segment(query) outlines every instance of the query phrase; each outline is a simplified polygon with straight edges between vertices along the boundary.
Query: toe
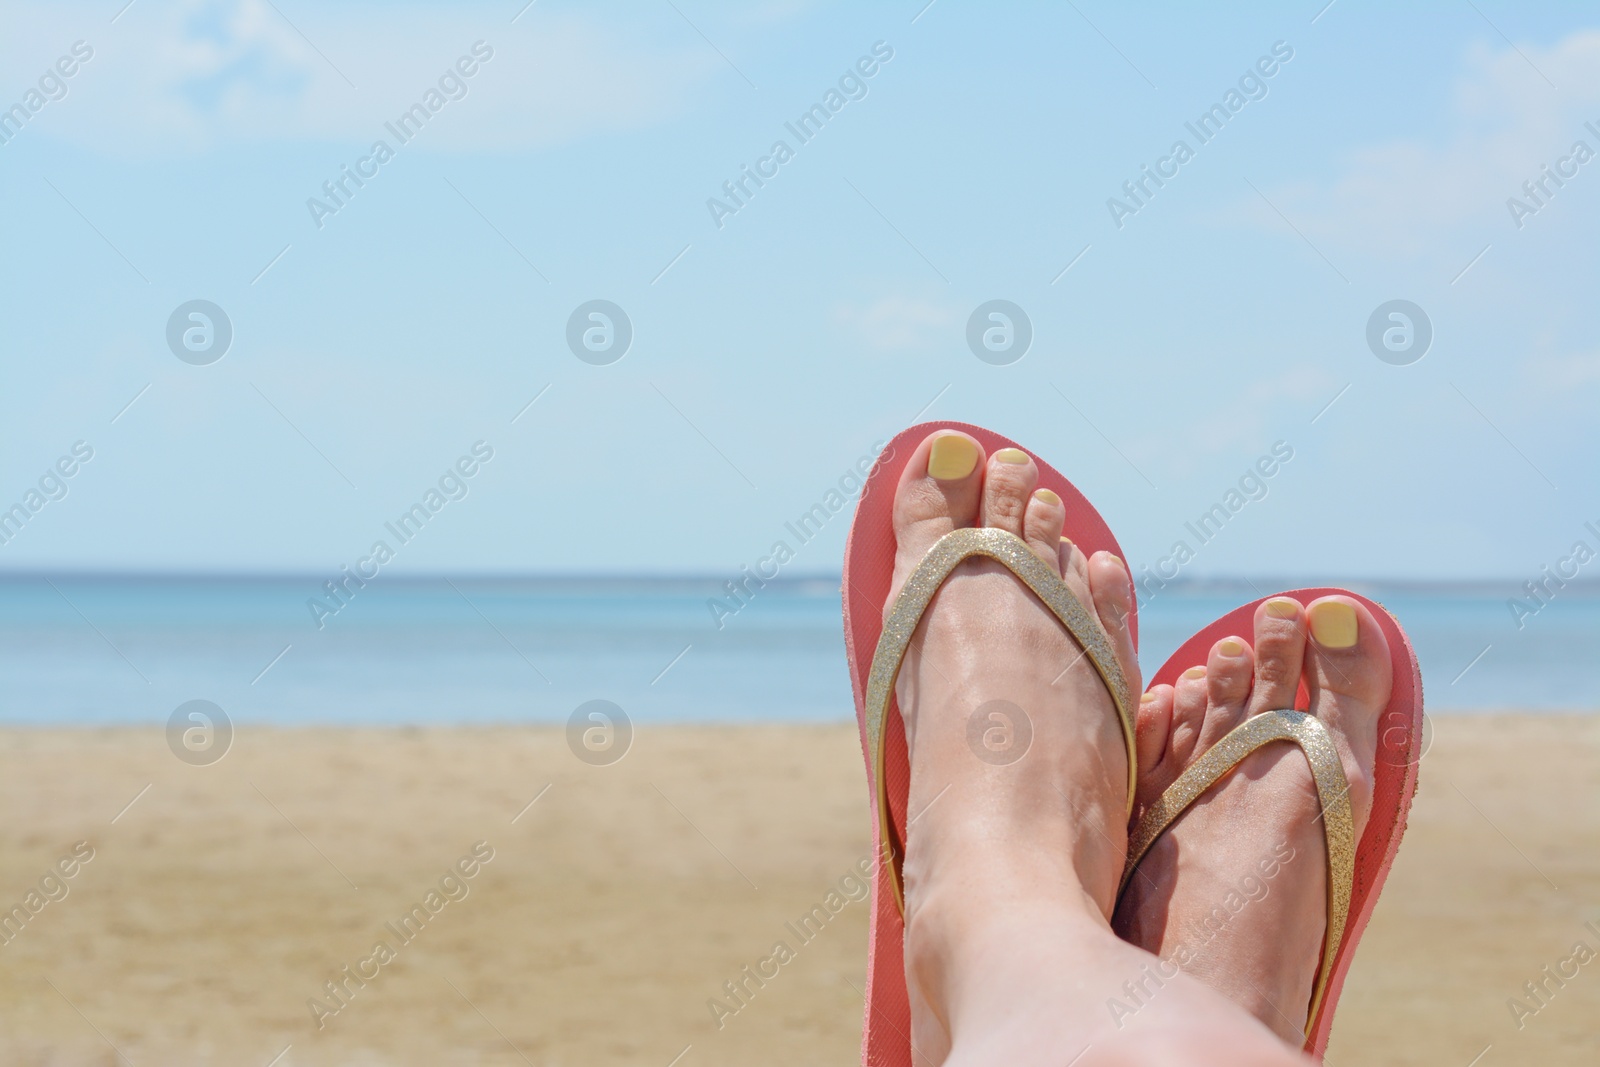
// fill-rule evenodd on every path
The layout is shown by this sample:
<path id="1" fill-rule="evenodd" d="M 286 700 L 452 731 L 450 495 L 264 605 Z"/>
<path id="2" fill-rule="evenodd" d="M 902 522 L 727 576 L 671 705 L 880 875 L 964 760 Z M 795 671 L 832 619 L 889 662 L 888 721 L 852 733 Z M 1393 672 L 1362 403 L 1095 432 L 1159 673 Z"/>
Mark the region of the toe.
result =
<path id="1" fill-rule="evenodd" d="M 981 508 L 981 525 L 1002 529 L 1020 537 L 1023 533 L 1025 512 L 1030 498 L 1037 483 L 1037 469 L 1031 458 L 1022 450 L 1015 448 L 1003 448 L 989 459 L 984 479 Z"/>
<path id="2" fill-rule="evenodd" d="M 1142 696 L 1136 718 L 1136 734 L 1137 754 L 1141 767 L 1154 767 L 1160 763 L 1166 751 L 1172 723 L 1173 687 L 1169 685 L 1156 685 Z"/>
<path id="3" fill-rule="evenodd" d="M 1129 623 L 1133 608 L 1133 589 L 1131 579 L 1122 560 L 1111 552 L 1097 551 L 1087 562 L 1088 583 L 1094 609 L 1108 637 L 1126 678 L 1130 693 L 1138 693 L 1141 688 L 1137 656 L 1133 646 Z"/>
<path id="4" fill-rule="evenodd" d="M 1253 715 L 1267 710 L 1295 708 L 1297 699 L 1305 650 L 1305 613 L 1300 604 L 1290 597 L 1272 597 L 1257 608 L 1254 618 L 1255 642 L 1254 686 L 1248 704 L 1249 714 Z"/>
<path id="5" fill-rule="evenodd" d="M 1371 805 L 1371 785 L 1379 719 L 1389 699 L 1393 675 L 1390 652 L 1382 630 L 1369 610 L 1353 598 L 1338 595 L 1317 599 L 1306 609 L 1311 640 L 1307 642 L 1305 676 L 1311 695 L 1311 710 L 1329 726 L 1340 748 L 1350 786 L 1350 796 L 1358 829 L 1364 825 Z"/>
<path id="6" fill-rule="evenodd" d="M 1169 738 L 1167 760 L 1176 762 L 1179 767 L 1186 767 L 1201 750 L 1198 743 L 1203 726 L 1207 704 L 1206 667 L 1196 666 L 1184 671 L 1175 684 L 1174 689 L 1171 733 Z"/>
<path id="7" fill-rule="evenodd" d="M 1208 708 L 1198 745 L 1202 749 L 1208 749 L 1245 719 L 1245 707 L 1252 688 L 1254 663 L 1250 647 L 1243 639 L 1230 636 L 1219 641 L 1212 647 L 1207 663 L 1206 677 Z"/>
<path id="8" fill-rule="evenodd" d="M 1391 661 L 1387 642 L 1379 625 L 1365 606 L 1349 597 L 1336 595 L 1315 600 L 1307 610 L 1311 640 L 1308 644 L 1306 680 L 1313 691 L 1343 696 L 1374 705 L 1386 704 L 1391 685 Z"/>
<path id="9" fill-rule="evenodd" d="M 1136 716 L 1136 754 L 1141 769 L 1138 802 L 1141 807 L 1155 800 L 1176 777 L 1177 771 L 1167 767 L 1168 742 L 1171 734 L 1174 690 L 1171 685 L 1155 685 L 1142 697 Z"/>
<path id="10" fill-rule="evenodd" d="M 983 481 L 983 449 L 974 438 L 956 431 L 939 431 L 926 438 L 916 449 L 902 473 L 895 497 L 893 522 L 898 546 L 902 556 L 913 561 L 919 560 L 938 539 L 955 529 L 973 526 L 977 521 Z"/>
<path id="11" fill-rule="evenodd" d="M 1088 559 L 1069 538 L 1062 536 L 1059 543 L 1059 562 L 1062 576 L 1075 592 L 1087 591 L 1090 587 L 1088 565 Z"/>
<path id="12" fill-rule="evenodd" d="M 1023 538 L 1038 556 L 1060 576 L 1060 541 L 1065 519 L 1065 509 L 1058 494 L 1046 488 L 1041 488 L 1034 491 L 1027 503 L 1023 523 Z"/>

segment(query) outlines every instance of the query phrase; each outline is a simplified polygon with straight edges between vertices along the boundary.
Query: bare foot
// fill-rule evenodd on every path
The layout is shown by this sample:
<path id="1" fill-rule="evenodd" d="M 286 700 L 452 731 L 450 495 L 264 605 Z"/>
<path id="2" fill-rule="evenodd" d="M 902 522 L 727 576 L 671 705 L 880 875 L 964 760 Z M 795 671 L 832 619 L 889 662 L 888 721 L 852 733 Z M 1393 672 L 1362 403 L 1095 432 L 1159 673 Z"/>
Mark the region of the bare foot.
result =
<path id="1" fill-rule="evenodd" d="M 906 911 L 905 956 L 915 1065 L 1047 1067 L 1177 1063 L 1280 1067 L 1303 1062 L 1254 1018 L 1202 983 L 1181 975 L 1165 983 L 1159 1002 L 1129 1026 L 1107 1008 L 1128 977 L 1157 961 L 1114 935 L 1108 922 L 1126 852 L 1127 748 L 1111 697 L 1092 663 L 1049 610 L 1009 570 L 977 558 L 954 570 L 929 605 L 907 651 L 895 689 L 906 726 L 911 771 L 904 878 Z M 899 549 L 891 601 L 931 545 L 954 529 L 987 525 L 1021 537 L 1097 617 L 1134 692 L 1138 676 L 1126 622 L 1133 591 L 1123 562 L 1102 551 L 1089 558 L 1059 540 L 1065 511 L 1054 494 L 1037 488 L 1038 469 L 1023 451 L 1007 448 L 988 458 L 973 438 L 947 430 L 924 441 L 912 456 L 897 487 L 893 521 Z"/>
<path id="2" fill-rule="evenodd" d="M 895 691 L 906 725 L 912 772 L 908 807 L 911 817 L 904 868 L 907 913 L 906 968 L 914 1007 L 914 1045 L 940 1061 L 961 1021 L 948 1015 L 965 940 L 1001 912 L 1020 922 L 1028 900 L 1051 895 L 1103 920 L 1110 914 L 1126 847 L 1127 758 L 1121 727 L 1106 687 L 1078 644 L 1030 590 L 1000 564 L 976 558 L 961 565 L 945 582 L 926 611 L 904 660 Z M 951 530 L 982 525 L 1020 536 L 1101 620 L 1135 693 L 1138 669 L 1125 624 L 1132 585 L 1122 561 L 1103 551 L 1088 559 L 1061 540 L 1065 511 L 1056 493 L 1037 489 L 1038 471 L 1030 456 L 1014 448 L 986 458 L 979 443 L 964 434 L 942 431 L 922 443 L 903 474 L 893 509 L 898 551 L 889 605 L 932 545 Z M 975 917 L 964 904 L 971 899 L 987 900 L 993 911 Z"/>
<path id="3" fill-rule="evenodd" d="M 1113 926 L 1124 939 L 1174 963 L 1240 1005 L 1297 1048 L 1302 1043 L 1326 925 L 1327 859 L 1320 804 L 1306 758 L 1295 745 L 1280 742 L 1256 751 L 1182 815 L 1141 860 L 1117 907 Z M 1189 669 L 1174 686 L 1155 686 L 1140 704 L 1137 727 L 1140 780 L 1135 816 L 1201 755 L 1245 718 L 1265 710 L 1293 708 L 1302 677 L 1310 694 L 1310 711 L 1328 727 L 1343 761 L 1358 842 L 1370 815 L 1377 721 L 1391 694 L 1390 656 L 1383 633 L 1367 609 L 1349 597 L 1329 596 L 1303 607 L 1291 598 L 1273 598 L 1256 609 L 1254 647 L 1243 637 L 1226 638 L 1212 647 L 1206 666 Z M 1143 998 L 1136 986 L 1126 991 L 1125 1008 L 1136 1013 Z"/>

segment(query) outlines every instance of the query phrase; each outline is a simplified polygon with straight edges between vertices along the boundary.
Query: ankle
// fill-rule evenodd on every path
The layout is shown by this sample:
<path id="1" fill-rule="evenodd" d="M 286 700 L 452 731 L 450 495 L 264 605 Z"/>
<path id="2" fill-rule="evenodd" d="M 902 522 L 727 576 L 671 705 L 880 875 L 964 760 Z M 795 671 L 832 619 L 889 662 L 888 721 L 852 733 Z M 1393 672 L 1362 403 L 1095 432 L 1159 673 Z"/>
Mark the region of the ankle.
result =
<path id="1" fill-rule="evenodd" d="M 934 893 L 908 918 L 905 951 L 906 976 L 913 1004 L 923 1005 L 925 1041 L 930 1046 L 963 1047 L 970 1054 L 973 1039 L 1003 1048 L 1016 1041 L 1029 1046 L 1058 1031 L 1065 1034 L 1091 1030 L 1102 1001 L 1089 1008 L 1072 1005 L 1072 986 L 1080 980 L 1079 969 L 1095 970 L 1100 962 L 1129 950 L 1113 935 L 1098 911 L 1082 892 L 1063 892 L 1057 900 L 992 893 L 983 898 Z M 985 1056 L 981 1062 L 1017 1062 L 1015 1057 Z"/>
<path id="2" fill-rule="evenodd" d="M 989 973 L 996 945 L 1025 943 L 1041 928 L 1068 928 L 1084 933 L 1109 931 L 1100 903 L 1084 889 L 1067 860 L 1041 851 L 1037 858 L 1014 854 L 990 863 L 973 864 L 936 879 L 918 878 L 908 863 L 905 948 L 907 977 L 945 1019 L 946 1009 L 958 995 L 956 976 Z"/>

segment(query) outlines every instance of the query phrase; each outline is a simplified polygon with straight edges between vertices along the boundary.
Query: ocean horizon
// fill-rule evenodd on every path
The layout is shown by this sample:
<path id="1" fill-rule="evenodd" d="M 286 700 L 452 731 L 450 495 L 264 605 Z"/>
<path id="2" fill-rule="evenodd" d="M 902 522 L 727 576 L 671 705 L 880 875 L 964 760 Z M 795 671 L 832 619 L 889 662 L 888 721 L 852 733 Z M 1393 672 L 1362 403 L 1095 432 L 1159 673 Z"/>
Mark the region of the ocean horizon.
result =
<path id="1" fill-rule="evenodd" d="M 854 716 L 841 633 L 838 574 L 783 575 L 743 599 L 731 596 L 725 575 L 388 575 L 334 598 L 318 574 L 0 573 L 0 724 L 80 726 L 163 723 L 178 705 L 197 698 L 217 703 L 237 722 L 283 725 L 419 725 L 461 723 L 560 723 L 589 699 L 612 700 L 636 722 L 837 722 Z M 1339 583 L 1384 604 L 1400 618 L 1418 650 L 1430 712 L 1546 711 L 1596 712 L 1600 698 L 1600 582 L 1570 583 L 1539 602 L 1513 581 L 1346 581 Z M 1229 609 L 1272 592 L 1320 583 L 1262 578 L 1179 579 L 1140 599 L 1141 658 L 1147 676 L 1192 633 Z"/>

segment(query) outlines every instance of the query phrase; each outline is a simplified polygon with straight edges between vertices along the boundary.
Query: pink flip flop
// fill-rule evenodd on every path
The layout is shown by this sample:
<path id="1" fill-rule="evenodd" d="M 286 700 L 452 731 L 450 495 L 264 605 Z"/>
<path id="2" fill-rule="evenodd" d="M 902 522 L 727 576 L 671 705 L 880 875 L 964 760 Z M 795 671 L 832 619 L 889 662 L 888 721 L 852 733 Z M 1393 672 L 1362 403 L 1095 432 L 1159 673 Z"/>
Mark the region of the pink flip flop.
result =
<path id="1" fill-rule="evenodd" d="M 1130 796 L 1134 778 L 1132 722 L 1125 682 L 1098 622 L 1020 540 L 1003 531 L 966 529 L 947 535 L 927 554 L 898 600 L 887 626 L 884 613 L 892 578 L 897 546 L 892 524 L 892 502 L 904 467 L 924 438 L 939 430 L 960 430 L 979 441 L 989 456 L 1003 448 L 1020 446 L 996 433 L 969 424 L 935 421 L 911 427 L 893 438 L 880 455 L 863 488 L 846 547 L 842 596 L 846 645 L 871 794 L 874 851 L 878 859 L 873 880 L 862 1063 L 877 1067 L 912 1067 L 910 1008 L 904 970 L 904 923 L 899 874 L 900 846 L 905 839 L 910 771 L 903 722 L 893 696 L 893 677 L 915 624 L 937 585 L 962 559 L 979 554 L 1000 562 L 1032 589 L 1085 649 L 1117 704 L 1129 746 Z M 1065 533 L 1087 556 L 1102 549 L 1123 554 L 1102 517 L 1066 478 L 1034 454 L 1040 486 L 1057 492 L 1066 510 Z M 1129 629 L 1137 642 L 1137 613 L 1130 612 Z M 912 587 L 925 589 L 918 604 Z"/>
<path id="2" fill-rule="evenodd" d="M 1400 844 L 1410 804 L 1416 792 L 1423 741 L 1423 698 L 1420 671 L 1413 646 L 1394 617 L 1376 602 L 1341 588 L 1307 588 L 1276 594 L 1305 604 L 1335 593 L 1365 604 L 1382 629 L 1391 653 L 1393 682 L 1390 700 L 1379 720 L 1372 814 L 1360 842 L 1354 843 L 1343 769 L 1324 727 L 1312 716 L 1290 709 L 1263 712 L 1245 721 L 1213 746 L 1167 790 L 1132 832 L 1124 883 L 1150 844 L 1206 789 L 1227 774 L 1249 753 L 1271 741 L 1291 741 L 1301 746 L 1310 762 L 1323 805 L 1322 821 L 1328 843 L 1330 881 L 1327 937 L 1309 1012 L 1304 1050 L 1321 1060 L 1328 1043 L 1335 1008 L 1359 940 L 1366 927 Z M 1228 636 L 1250 633 L 1256 609 L 1267 597 L 1232 611 L 1191 638 L 1169 658 L 1148 684 L 1174 684 L 1185 669 L 1204 664 L 1214 643 Z M 1309 708 L 1309 696 L 1302 681 L 1295 707 Z"/>

